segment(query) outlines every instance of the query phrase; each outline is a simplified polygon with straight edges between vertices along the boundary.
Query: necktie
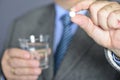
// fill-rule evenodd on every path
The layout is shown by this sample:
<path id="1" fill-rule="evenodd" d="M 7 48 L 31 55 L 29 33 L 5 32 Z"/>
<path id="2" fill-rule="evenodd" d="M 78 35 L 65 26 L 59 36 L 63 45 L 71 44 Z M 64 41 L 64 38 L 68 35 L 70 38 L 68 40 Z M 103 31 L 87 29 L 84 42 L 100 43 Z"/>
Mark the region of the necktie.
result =
<path id="1" fill-rule="evenodd" d="M 56 53 L 54 55 L 54 61 L 55 63 L 54 71 L 55 75 L 56 73 L 63 58 L 67 49 L 72 38 L 71 27 L 71 25 L 72 23 L 68 14 L 66 14 L 62 16 L 61 19 L 63 26 L 63 30 L 62 37 L 56 50 Z"/>

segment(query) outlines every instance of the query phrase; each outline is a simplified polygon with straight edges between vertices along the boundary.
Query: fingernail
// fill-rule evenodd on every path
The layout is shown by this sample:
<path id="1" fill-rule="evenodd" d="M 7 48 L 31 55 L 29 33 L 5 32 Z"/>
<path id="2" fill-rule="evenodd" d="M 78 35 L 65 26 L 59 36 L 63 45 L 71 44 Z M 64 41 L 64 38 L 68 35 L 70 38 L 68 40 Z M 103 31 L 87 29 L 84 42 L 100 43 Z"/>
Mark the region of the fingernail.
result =
<path id="1" fill-rule="evenodd" d="M 75 11 L 74 12 L 76 11 L 75 8 L 76 7 L 73 7 L 69 10 L 71 11 Z"/>

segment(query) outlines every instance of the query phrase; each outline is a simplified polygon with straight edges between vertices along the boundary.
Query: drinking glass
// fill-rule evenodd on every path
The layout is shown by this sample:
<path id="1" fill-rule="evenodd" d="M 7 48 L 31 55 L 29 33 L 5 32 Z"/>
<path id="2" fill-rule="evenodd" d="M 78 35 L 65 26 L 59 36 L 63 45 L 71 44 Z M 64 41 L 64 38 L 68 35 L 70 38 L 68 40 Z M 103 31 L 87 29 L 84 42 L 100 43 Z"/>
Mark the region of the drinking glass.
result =
<path id="1" fill-rule="evenodd" d="M 25 50 L 28 50 L 30 53 L 33 59 L 39 60 L 40 64 L 40 66 L 42 69 L 46 69 L 50 66 L 48 66 L 48 62 L 49 58 L 48 60 L 49 49 L 49 45 L 48 40 L 49 36 L 47 35 L 42 35 L 42 34 L 38 36 L 32 35 L 30 35 L 29 38 L 21 38 L 17 39 L 19 40 L 20 47 Z"/>

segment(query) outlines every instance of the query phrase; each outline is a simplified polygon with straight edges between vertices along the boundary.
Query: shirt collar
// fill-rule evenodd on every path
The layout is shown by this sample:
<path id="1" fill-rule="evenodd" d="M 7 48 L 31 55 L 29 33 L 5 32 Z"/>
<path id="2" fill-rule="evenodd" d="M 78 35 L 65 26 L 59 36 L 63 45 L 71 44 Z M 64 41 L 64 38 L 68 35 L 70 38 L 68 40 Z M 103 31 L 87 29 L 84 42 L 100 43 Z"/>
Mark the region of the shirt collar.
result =
<path id="1" fill-rule="evenodd" d="M 58 20 L 65 14 L 69 13 L 70 12 L 66 10 L 57 4 L 55 4 L 56 17 L 57 21 Z M 87 14 L 87 10 L 83 10 L 76 13 L 81 14 L 86 15 Z"/>
<path id="2" fill-rule="evenodd" d="M 56 17 L 58 21 L 63 15 L 68 13 L 69 12 L 57 4 L 55 4 Z"/>

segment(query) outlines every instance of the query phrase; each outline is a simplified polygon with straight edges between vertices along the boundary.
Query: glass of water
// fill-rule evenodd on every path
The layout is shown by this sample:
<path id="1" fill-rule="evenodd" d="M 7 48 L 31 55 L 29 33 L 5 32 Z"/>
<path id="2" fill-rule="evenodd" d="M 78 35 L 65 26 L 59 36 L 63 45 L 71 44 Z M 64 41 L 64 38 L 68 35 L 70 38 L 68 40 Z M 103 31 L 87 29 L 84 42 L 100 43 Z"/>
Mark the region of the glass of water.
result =
<path id="1" fill-rule="evenodd" d="M 48 62 L 49 58 L 48 60 L 49 50 L 49 45 L 48 41 L 49 37 L 48 35 L 41 35 L 37 36 L 33 35 L 31 35 L 27 38 L 21 38 L 17 39 L 19 40 L 20 47 L 25 50 L 28 50 L 30 53 L 33 59 L 39 60 L 40 62 L 40 67 L 43 69 L 47 69 L 49 65 L 48 64 L 49 60 Z"/>

